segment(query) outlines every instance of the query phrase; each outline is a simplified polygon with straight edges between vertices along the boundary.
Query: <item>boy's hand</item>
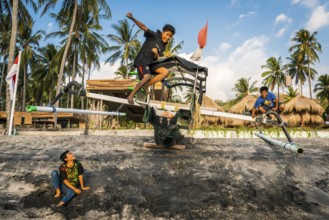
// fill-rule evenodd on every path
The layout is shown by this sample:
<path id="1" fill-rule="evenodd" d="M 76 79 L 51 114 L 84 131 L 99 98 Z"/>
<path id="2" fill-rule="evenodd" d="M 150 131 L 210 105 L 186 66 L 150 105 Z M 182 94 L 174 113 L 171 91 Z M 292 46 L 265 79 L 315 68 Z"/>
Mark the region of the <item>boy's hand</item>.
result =
<path id="1" fill-rule="evenodd" d="M 131 12 L 128 12 L 126 15 L 126 17 L 130 18 L 128 19 L 133 19 L 133 16 Z"/>
<path id="2" fill-rule="evenodd" d="M 158 51 L 157 48 L 152 48 L 152 50 L 151 50 L 154 54 L 155 58 L 158 59 L 159 57 Z"/>
<path id="3" fill-rule="evenodd" d="M 83 189 L 85 191 L 90 189 L 90 187 L 86 186 L 88 187 L 82 187 L 82 191 Z"/>
<path id="4" fill-rule="evenodd" d="M 74 191 L 75 193 L 79 195 L 80 193 L 81 195 L 81 190 L 76 188 Z"/>

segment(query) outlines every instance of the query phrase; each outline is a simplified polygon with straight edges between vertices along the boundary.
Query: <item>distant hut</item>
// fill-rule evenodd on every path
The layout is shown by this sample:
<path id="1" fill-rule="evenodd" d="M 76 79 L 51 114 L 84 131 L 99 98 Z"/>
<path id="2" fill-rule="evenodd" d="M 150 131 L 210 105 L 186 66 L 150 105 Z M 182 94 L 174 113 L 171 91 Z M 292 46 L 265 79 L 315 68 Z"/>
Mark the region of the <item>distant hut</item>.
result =
<path id="1" fill-rule="evenodd" d="M 239 102 L 233 106 L 231 108 L 229 111 L 230 113 L 239 114 L 244 114 L 247 112 L 251 112 L 252 108 L 253 108 L 256 101 L 256 98 L 254 97 L 255 96 L 249 95 L 245 97 Z M 241 126 L 249 124 L 249 122 L 246 122 L 242 120 L 230 119 L 225 119 L 225 126 Z"/>
<path id="2" fill-rule="evenodd" d="M 289 126 L 304 126 L 321 125 L 325 122 L 321 116 L 323 113 L 323 108 L 319 104 L 312 100 L 303 96 L 297 96 L 285 104 L 285 110 L 282 112 L 288 116 L 288 122 Z"/>
<path id="3" fill-rule="evenodd" d="M 216 125 L 221 124 L 222 120 L 220 117 L 212 116 L 202 116 L 199 114 L 197 114 L 195 122 L 199 125 Z M 205 95 L 204 95 L 202 100 L 202 104 L 201 106 L 209 109 L 217 111 L 224 112 L 224 109 L 217 104 L 214 100 L 209 97 Z M 197 108 L 197 112 L 199 112 L 198 110 Z"/>

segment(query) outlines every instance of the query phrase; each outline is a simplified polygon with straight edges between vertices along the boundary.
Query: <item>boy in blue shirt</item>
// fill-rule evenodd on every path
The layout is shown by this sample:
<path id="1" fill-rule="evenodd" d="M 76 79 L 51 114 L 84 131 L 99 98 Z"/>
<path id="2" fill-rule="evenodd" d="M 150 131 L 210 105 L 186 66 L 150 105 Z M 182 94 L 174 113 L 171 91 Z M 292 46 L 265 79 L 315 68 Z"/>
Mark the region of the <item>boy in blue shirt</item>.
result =
<path id="1" fill-rule="evenodd" d="M 268 87 L 264 86 L 260 88 L 260 92 L 261 96 L 258 97 L 252 110 L 252 115 L 253 119 L 255 117 L 255 113 L 257 109 L 262 113 L 265 113 L 270 110 L 275 111 L 277 111 L 279 108 L 279 112 L 282 112 L 284 109 L 284 104 L 280 103 L 277 97 L 273 93 L 268 91 Z"/>

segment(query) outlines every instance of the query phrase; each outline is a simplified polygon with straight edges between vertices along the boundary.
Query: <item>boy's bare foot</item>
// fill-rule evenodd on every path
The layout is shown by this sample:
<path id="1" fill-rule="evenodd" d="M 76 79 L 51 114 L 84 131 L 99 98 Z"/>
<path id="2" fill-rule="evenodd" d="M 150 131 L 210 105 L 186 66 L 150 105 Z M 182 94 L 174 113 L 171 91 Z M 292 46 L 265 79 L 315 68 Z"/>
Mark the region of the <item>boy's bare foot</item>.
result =
<path id="1" fill-rule="evenodd" d="M 56 189 L 56 193 L 54 197 L 56 198 L 60 197 L 61 191 L 58 189 Z"/>
<path id="2" fill-rule="evenodd" d="M 55 207 L 60 207 L 64 205 L 64 202 L 62 201 Z"/>
<path id="3" fill-rule="evenodd" d="M 134 100 L 133 97 L 129 96 L 128 95 L 127 100 L 129 104 L 134 104 Z"/>

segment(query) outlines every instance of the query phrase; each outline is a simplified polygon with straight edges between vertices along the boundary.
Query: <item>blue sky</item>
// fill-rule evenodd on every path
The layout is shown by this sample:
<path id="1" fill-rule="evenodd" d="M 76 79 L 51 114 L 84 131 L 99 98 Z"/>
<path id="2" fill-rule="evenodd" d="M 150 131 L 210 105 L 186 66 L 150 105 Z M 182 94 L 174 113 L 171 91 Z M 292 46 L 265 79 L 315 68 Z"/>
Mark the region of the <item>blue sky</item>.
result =
<path id="1" fill-rule="evenodd" d="M 124 19 L 127 12 L 132 12 L 135 18 L 142 22 L 152 30 L 161 29 L 164 24 L 169 23 L 176 27 L 175 43 L 185 41 L 180 55 L 186 58 L 190 57 L 197 47 L 197 35 L 201 28 L 208 22 L 208 35 L 207 44 L 203 51 L 203 57 L 200 65 L 207 66 L 209 70 L 207 95 L 215 99 L 227 100 L 233 98 L 235 94 L 232 89 L 237 80 L 242 77 L 251 77 L 251 81 L 258 80 L 257 86 L 261 86 L 261 73 L 266 70 L 260 68 L 270 56 L 281 57 L 284 65 L 286 62 L 286 58 L 289 54 L 288 49 L 292 44 L 290 41 L 297 31 L 302 28 L 318 32 L 317 38 L 322 47 L 322 52 L 319 56 L 321 61 L 314 66 L 320 75 L 329 73 L 329 0 L 206 0 L 173 0 L 161 1 L 139 0 L 108 0 L 112 13 L 112 19 L 102 21 L 104 34 L 113 33 L 112 24 Z M 119 65 L 102 64 L 100 71 L 92 71 L 91 79 L 110 78 L 114 77 L 113 73 Z M 46 16 L 36 21 L 36 30 L 41 28 L 47 31 L 55 31 L 57 27 L 51 19 Z M 308 97 L 307 83 L 305 84 L 303 94 Z M 108 55 L 101 57 L 104 61 Z M 141 35 L 140 40 L 145 41 Z"/>

